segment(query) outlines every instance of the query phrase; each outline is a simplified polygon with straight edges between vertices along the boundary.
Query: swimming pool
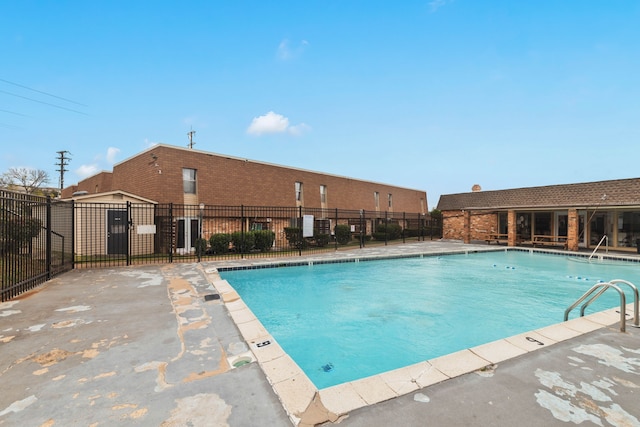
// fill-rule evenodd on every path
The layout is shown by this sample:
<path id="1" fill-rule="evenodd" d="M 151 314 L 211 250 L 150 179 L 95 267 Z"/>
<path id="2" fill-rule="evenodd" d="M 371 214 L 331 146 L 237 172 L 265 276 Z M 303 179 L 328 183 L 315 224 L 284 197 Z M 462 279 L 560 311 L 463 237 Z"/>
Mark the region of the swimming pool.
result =
<path id="1" fill-rule="evenodd" d="M 365 377 L 562 321 L 564 310 L 596 282 L 621 278 L 640 284 L 638 264 L 613 265 L 567 261 L 566 257 L 517 251 L 494 252 L 332 264 L 318 264 L 295 267 L 220 272 L 221 277 L 229 281 L 252 311 L 319 389 Z M 608 292 L 591 306 L 589 312 L 616 306 L 619 302 L 616 292 Z"/>

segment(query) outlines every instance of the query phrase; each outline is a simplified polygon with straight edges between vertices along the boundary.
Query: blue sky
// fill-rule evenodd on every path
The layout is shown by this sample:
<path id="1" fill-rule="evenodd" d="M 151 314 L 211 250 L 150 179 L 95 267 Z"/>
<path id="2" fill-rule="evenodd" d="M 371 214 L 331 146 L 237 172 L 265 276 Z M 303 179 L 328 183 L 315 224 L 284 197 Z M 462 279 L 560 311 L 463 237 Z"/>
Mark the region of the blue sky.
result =
<path id="1" fill-rule="evenodd" d="M 0 173 L 13 166 L 48 170 L 52 186 L 59 186 L 55 152 L 65 149 L 72 154 L 64 184 L 72 184 L 158 143 L 187 147 L 189 130 L 195 130 L 196 149 L 428 191 L 429 210 L 435 207 L 440 195 L 470 191 L 475 183 L 488 190 L 635 177 L 640 176 L 640 2 L 633 0 L 543 0 L 532 2 L 487 0 L 365 1 L 50 1 L 6 0 L 0 6 Z"/>

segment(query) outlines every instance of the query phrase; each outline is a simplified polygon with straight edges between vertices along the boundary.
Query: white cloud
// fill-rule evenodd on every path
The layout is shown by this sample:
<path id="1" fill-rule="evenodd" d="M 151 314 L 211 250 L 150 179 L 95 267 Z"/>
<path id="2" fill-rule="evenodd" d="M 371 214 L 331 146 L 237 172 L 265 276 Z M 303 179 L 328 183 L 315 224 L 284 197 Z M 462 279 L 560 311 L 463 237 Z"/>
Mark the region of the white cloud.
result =
<path id="1" fill-rule="evenodd" d="M 295 136 L 299 136 L 311 130 L 311 127 L 307 125 L 304 123 L 300 123 L 300 124 L 292 126 L 290 126 L 288 130 L 290 134 Z"/>
<path id="2" fill-rule="evenodd" d="M 310 42 L 303 40 L 299 43 L 297 47 L 292 48 L 288 39 L 283 39 L 278 46 L 277 53 L 277 57 L 281 60 L 285 61 L 290 60 L 301 55 L 306 49 Z"/>
<path id="3" fill-rule="evenodd" d="M 438 9 L 444 6 L 449 3 L 453 3 L 453 0 L 433 0 L 428 3 L 430 10 L 431 13 L 435 13 Z"/>
<path id="4" fill-rule="evenodd" d="M 248 128 L 247 133 L 251 135 L 260 136 L 266 134 L 283 133 L 287 133 L 298 136 L 311 129 L 309 126 L 303 123 L 296 125 L 289 125 L 289 118 L 271 111 L 264 115 L 254 118 Z"/>
<path id="5" fill-rule="evenodd" d="M 120 153 L 121 150 L 117 148 L 113 147 L 109 147 L 107 150 L 107 155 L 106 159 L 109 164 L 114 164 L 116 156 Z"/>
<path id="6" fill-rule="evenodd" d="M 99 172 L 99 167 L 95 164 L 91 164 L 87 165 L 82 165 L 77 169 L 75 171 L 78 176 L 82 179 L 94 175 Z"/>
<path id="7" fill-rule="evenodd" d="M 83 164 L 73 171 L 81 180 L 94 175 L 113 166 L 116 160 L 116 158 L 121 152 L 120 148 L 112 147 L 108 147 L 105 155 L 101 153 L 97 155 L 93 158 L 93 163 Z"/>

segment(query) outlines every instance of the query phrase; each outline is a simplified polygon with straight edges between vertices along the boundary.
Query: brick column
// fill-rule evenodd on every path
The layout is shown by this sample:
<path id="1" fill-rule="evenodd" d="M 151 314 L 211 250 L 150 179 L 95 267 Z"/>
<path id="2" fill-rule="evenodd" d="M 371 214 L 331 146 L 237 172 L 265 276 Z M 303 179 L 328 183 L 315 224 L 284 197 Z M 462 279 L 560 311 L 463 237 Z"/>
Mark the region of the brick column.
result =
<path id="1" fill-rule="evenodd" d="M 466 209 L 463 213 L 464 228 L 463 229 L 463 242 L 468 245 L 471 241 L 470 237 L 471 233 L 471 227 L 470 212 Z"/>
<path id="2" fill-rule="evenodd" d="M 508 220 L 507 218 L 508 225 L 508 246 L 516 246 L 517 240 L 517 231 L 516 214 L 515 210 L 508 210 Z"/>
<path id="3" fill-rule="evenodd" d="M 568 209 L 568 214 L 567 245 L 567 249 L 571 251 L 578 251 L 579 237 L 579 221 L 577 209 Z"/>

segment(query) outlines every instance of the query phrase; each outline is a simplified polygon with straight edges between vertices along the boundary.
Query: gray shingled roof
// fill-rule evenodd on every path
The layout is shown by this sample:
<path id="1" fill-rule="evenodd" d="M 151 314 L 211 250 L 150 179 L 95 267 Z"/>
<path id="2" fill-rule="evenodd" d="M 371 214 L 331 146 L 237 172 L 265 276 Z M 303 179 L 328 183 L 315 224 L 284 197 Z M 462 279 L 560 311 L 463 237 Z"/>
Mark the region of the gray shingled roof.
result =
<path id="1" fill-rule="evenodd" d="M 628 206 L 640 206 L 640 178 L 627 179 L 571 184 L 545 186 L 489 191 L 483 191 L 443 195 L 439 199 L 437 209 L 441 211 L 467 209 L 550 208 L 564 208 L 573 207 L 578 208 Z"/>

